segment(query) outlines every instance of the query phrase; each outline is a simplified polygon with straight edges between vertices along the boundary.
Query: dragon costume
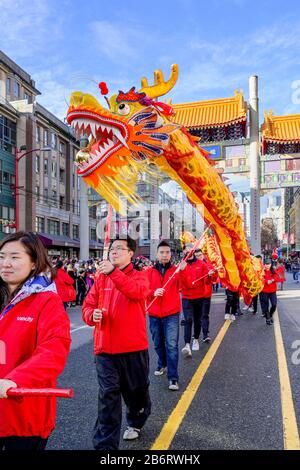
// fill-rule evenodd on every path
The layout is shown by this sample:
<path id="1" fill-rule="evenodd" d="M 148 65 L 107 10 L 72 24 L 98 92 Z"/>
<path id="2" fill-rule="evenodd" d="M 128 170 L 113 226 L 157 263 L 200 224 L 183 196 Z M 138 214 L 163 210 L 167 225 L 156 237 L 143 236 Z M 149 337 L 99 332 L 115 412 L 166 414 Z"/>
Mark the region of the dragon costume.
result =
<path id="1" fill-rule="evenodd" d="M 165 95 L 176 83 L 178 76 L 178 67 L 175 63 L 172 67 L 170 79 L 165 81 L 161 71 L 154 71 L 154 85 L 149 86 L 146 78 L 142 78 L 141 89 L 137 92 L 133 86 L 127 93 L 121 91 L 107 100 L 108 108 L 104 108 L 92 95 L 76 91 L 71 96 L 67 117 L 68 122 L 73 126 L 78 137 L 88 135 L 90 140 L 88 145 L 77 154 L 76 161 L 78 174 L 118 211 L 123 212 L 119 196 L 125 196 L 130 204 L 135 204 L 138 200 L 136 193 L 136 184 L 141 173 L 151 173 L 153 165 L 179 184 L 192 204 L 196 205 L 204 219 L 213 229 L 220 251 L 225 272 L 224 281 L 229 288 L 240 289 L 246 301 L 262 290 L 261 268 L 256 265 L 247 245 L 241 217 L 238 212 L 238 208 L 231 193 L 209 161 L 208 153 L 203 150 L 185 128 L 176 123 L 176 117 L 172 116 L 172 108 L 164 103 L 156 102 L 156 98 Z M 99 86 L 103 94 L 107 94 L 106 85 L 102 82 Z"/>

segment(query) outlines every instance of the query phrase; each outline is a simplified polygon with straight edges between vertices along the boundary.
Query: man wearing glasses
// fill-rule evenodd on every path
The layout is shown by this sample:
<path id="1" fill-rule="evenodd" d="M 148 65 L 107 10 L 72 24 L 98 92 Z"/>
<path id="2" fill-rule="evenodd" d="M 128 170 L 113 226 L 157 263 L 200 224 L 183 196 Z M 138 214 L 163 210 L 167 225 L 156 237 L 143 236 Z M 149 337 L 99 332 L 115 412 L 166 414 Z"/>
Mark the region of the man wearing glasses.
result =
<path id="1" fill-rule="evenodd" d="M 84 302 L 82 311 L 83 319 L 88 325 L 95 326 L 94 335 L 94 344 L 95 360 L 99 385 L 98 410 L 98 417 L 95 425 L 93 443 L 96 450 L 117 450 L 119 446 L 122 416 L 122 396 L 127 408 L 126 416 L 128 425 L 122 438 L 130 441 L 139 437 L 140 431 L 150 414 L 151 408 L 149 393 L 149 362 L 146 323 L 145 301 L 149 293 L 149 282 L 145 271 L 137 271 L 133 269 L 132 260 L 136 247 L 136 242 L 131 238 L 115 240 L 111 243 L 108 260 L 101 261 L 99 265 L 99 274 L 96 279 Z"/>

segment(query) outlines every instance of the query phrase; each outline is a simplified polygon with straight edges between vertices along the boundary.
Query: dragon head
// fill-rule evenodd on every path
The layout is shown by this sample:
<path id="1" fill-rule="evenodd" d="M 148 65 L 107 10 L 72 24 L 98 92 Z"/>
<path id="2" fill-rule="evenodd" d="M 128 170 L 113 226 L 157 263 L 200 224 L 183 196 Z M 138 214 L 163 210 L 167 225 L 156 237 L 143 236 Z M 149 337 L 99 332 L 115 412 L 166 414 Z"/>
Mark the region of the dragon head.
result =
<path id="1" fill-rule="evenodd" d="M 127 93 L 121 91 L 107 100 L 109 107 L 105 108 L 91 95 L 76 91 L 71 95 L 70 104 L 67 114 L 67 122 L 74 127 L 77 139 L 83 136 L 88 137 L 88 145 L 79 151 L 76 157 L 77 173 L 119 211 L 120 209 L 119 196 L 124 195 L 131 204 L 138 201 L 134 194 L 134 189 L 140 174 L 144 172 L 151 173 L 150 163 L 163 154 L 165 148 L 168 144 L 170 134 L 178 129 L 178 125 L 169 122 L 168 118 L 172 113 L 172 108 L 168 105 L 153 100 L 157 97 L 166 94 L 176 83 L 178 76 L 178 67 L 175 63 L 172 67 L 170 79 L 165 82 L 161 71 L 154 71 L 154 86 L 149 86 L 146 78 L 142 78 L 142 88 L 137 92 L 133 86 Z"/>

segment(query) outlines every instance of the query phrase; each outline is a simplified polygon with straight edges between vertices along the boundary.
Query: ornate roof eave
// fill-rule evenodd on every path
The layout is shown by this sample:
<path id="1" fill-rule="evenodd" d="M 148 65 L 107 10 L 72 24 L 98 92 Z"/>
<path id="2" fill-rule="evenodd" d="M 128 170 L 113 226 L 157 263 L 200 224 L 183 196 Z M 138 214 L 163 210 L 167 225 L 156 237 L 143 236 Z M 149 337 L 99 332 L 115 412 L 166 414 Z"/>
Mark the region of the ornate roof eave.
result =
<path id="1" fill-rule="evenodd" d="M 242 123 L 246 123 L 247 119 L 246 117 L 244 117 L 224 123 L 214 124 L 204 125 L 190 126 L 186 126 L 191 130 L 210 129 L 215 128 L 219 128 L 228 127 L 235 124 Z"/>
<path id="2" fill-rule="evenodd" d="M 195 102 L 177 104 L 173 105 L 175 117 L 171 120 L 189 128 L 193 128 L 224 127 L 239 122 L 247 121 L 247 103 L 244 101 L 243 92 L 235 90 L 233 97 Z"/>
<path id="3" fill-rule="evenodd" d="M 291 144 L 300 142 L 300 114 L 281 116 L 274 116 L 272 110 L 268 114 L 265 110 L 264 115 L 264 122 L 261 127 L 262 137 L 263 140 L 268 143 L 291 143 Z"/>

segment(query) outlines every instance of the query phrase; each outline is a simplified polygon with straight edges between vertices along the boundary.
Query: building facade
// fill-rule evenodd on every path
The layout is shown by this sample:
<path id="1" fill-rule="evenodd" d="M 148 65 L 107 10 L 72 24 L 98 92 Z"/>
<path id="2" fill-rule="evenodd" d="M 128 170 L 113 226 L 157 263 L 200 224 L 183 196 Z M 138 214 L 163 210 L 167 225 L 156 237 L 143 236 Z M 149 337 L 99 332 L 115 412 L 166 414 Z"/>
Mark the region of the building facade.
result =
<path id="1" fill-rule="evenodd" d="M 74 163 L 75 156 L 80 147 L 69 127 L 37 102 L 36 98 L 40 93 L 31 77 L 0 50 L 0 200 L 0 238 L 16 230 L 16 228 L 35 231 L 39 234 L 51 255 L 74 257 L 79 255 L 80 195 L 80 186 Z M 96 208 L 88 208 L 90 215 L 89 224 L 90 246 L 90 256 L 99 254 L 99 243 L 96 236 Z M 16 201 L 18 212 L 18 227 L 16 227 Z M 19 175 L 18 187 L 16 187 L 16 169 Z"/>

